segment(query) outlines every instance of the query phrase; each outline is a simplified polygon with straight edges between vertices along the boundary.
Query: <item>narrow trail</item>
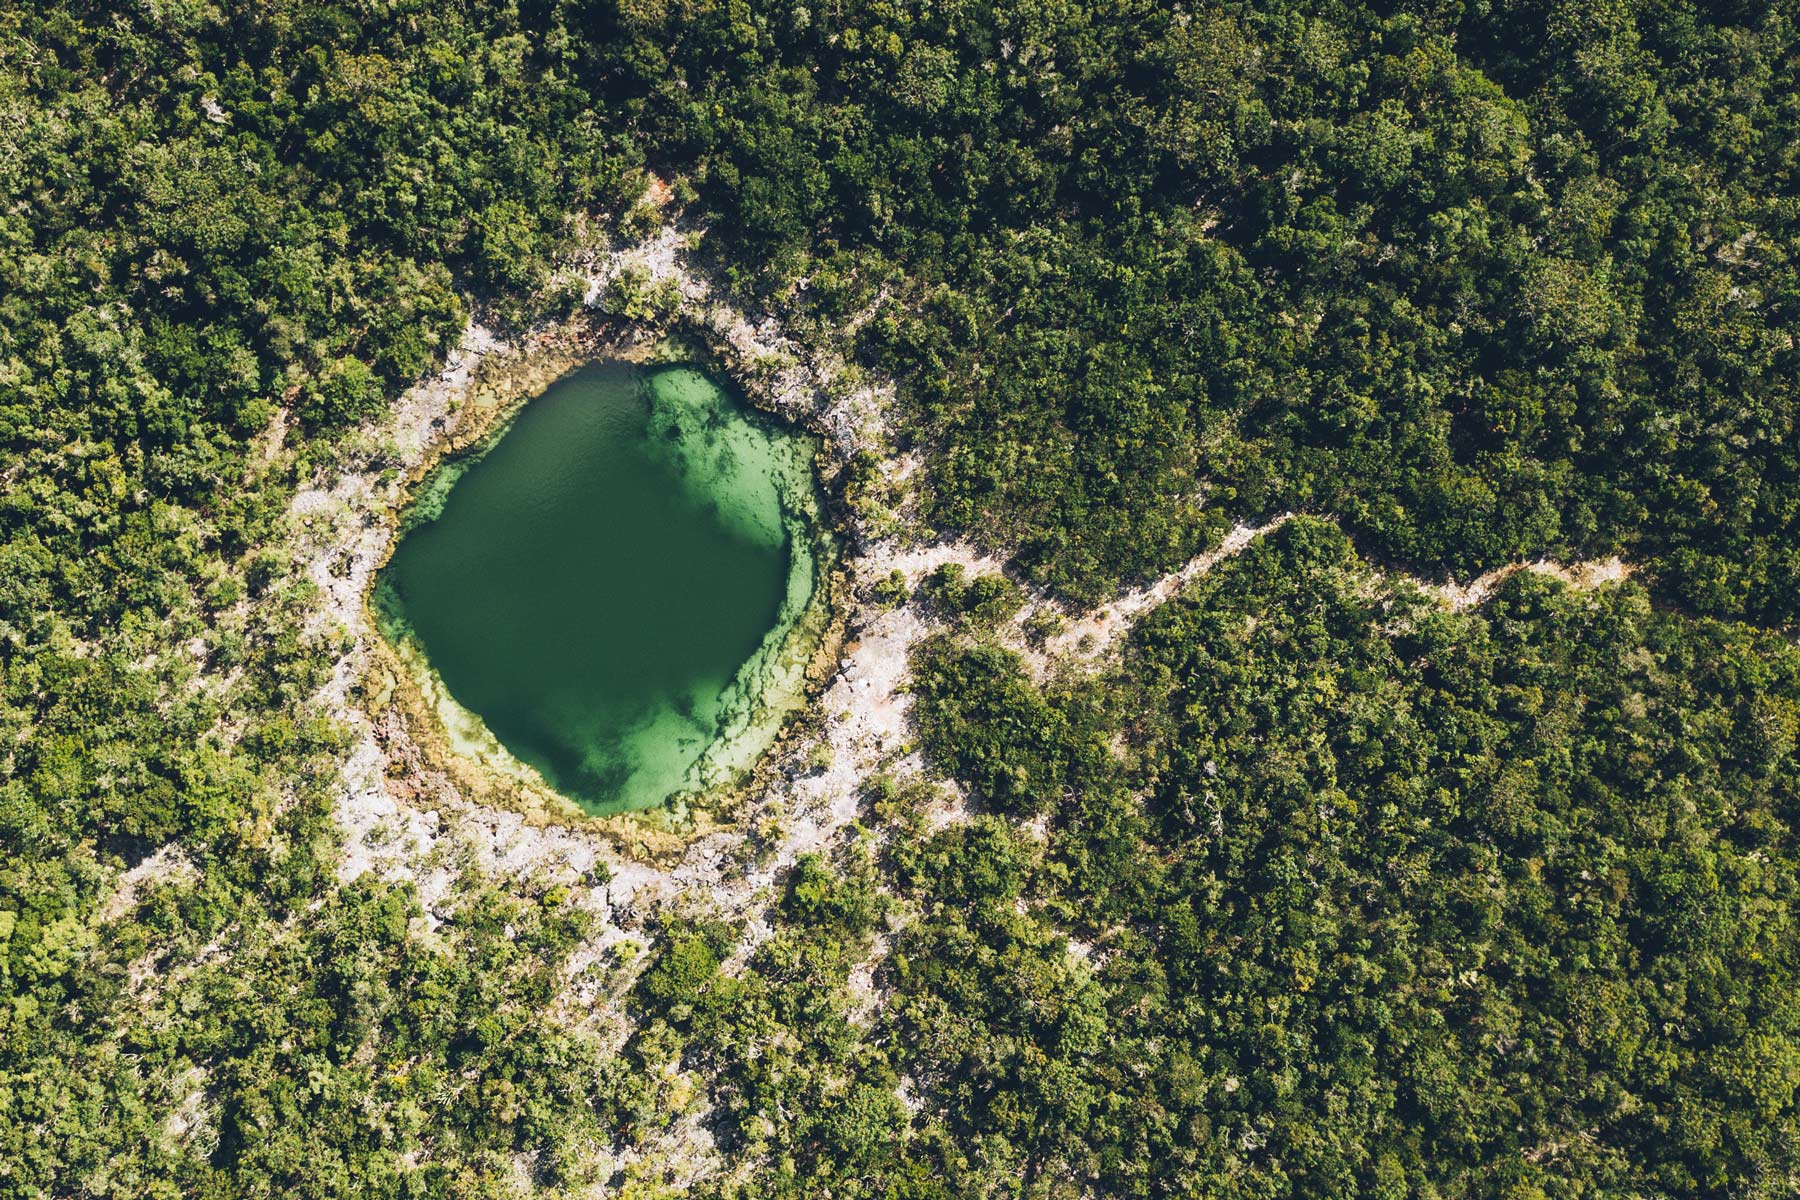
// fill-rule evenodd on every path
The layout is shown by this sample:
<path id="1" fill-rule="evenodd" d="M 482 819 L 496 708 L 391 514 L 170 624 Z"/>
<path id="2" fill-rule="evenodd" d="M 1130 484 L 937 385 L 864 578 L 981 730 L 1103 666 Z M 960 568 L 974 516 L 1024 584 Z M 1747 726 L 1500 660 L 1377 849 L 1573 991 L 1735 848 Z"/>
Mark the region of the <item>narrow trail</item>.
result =
<path id="1" fill-rule="evenodd" d="M 1072 613 L 1046 596 L 1035 597 L 1018 616 L 1020 624 L 1049 612 L 1064 618 L 1063 628 L 1035 648 L 1025 644 L 1022 633 L 1009 638 L 1007 643 L 1022 655 L 1035 679 L 1042 681 L 1063 667 L 1090 668 L 1113 652 L 1134 624 L 1145 614 L 1178 594 L 1183 588 L 1223 562 L 1237 555 L 1259 538 L 1274 531 L 1293 518 L 1294 513 L 1284 513 L 1258 526 L 1238 525 L 1227 534 L 1215 549 L 1200 554 L 1182 567 L 1142 587 L 1124 593 L 1106 605 L 1081 613 Z"/>
<path id="2" fill-rule="evenodd" d="M 1148 584 L 1120 595 L 1112 602 L 1083 613 L 1071 613 L 1047 596 L 1032 597 L 1001 640 L 1022 656 L 1033 678 L 1041 683 L 1062 669 L 1093 669 L 1115 651 L 1138 621 L 1207 573 L 1297 517 L 1295 512 L 1285 512 L 1259 525 L 1237 524 L 1222 540 L 1220 545 Z M 1504 581 L 1523 571 L 1551 576 L 1580 591 L 1623 581 L 1632 576 L 1634 568 L 1617 556 L 1605 559 L 1562 564 L 1545 559 L 1503 565 L 1461 585 L 1453 579 L 1439 584 L 1391 570 L 1378 572 L 1387 579 L 1407 582 L 1459 612 L 1478 608 Z M 1063 627 L 1037 647 L 1029 644 L 1020 626 L 1049 612 L 1065 619 Z"/>
<path id="3" fill-rule="evenodd" d="M 1453 579 L 1444 584 L 1433 584 L 1414 579 L 1415 585 L 1441 599 L 1457 612 L 1480 607 L 1506 579 L 1521 572 L 1531 572 L 1553 577 L 1578 590 L 1585 590 L 1626 580 L 1633 574 L 1633 568 L 1616 555 L 1610 558 L 1564 565 L 1545 559 L 1505 565 L 1480 575 L 1466 584 L 1458 585 Z"/>

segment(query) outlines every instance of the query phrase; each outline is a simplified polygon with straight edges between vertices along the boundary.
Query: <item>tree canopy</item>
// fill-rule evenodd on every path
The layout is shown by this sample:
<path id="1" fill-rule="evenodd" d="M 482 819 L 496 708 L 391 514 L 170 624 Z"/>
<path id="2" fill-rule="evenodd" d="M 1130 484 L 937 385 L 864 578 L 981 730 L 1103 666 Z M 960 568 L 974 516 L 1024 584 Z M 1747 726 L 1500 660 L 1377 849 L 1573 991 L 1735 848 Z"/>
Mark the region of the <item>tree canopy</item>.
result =
<path id="1" fill-rule="evenodd" d="M 1800 1170 L 1795 938 L 1800 707 L 1800 9 L 1790 0 L 1090 3 L 1078 0 L 521 0 L 106 4 L 33 0 L 0 8 L 0 1185 L 8 1196 L 462 1196 L 640 1191 L 631 1166 L 671 1147 L 724 1165 L 682 1177 L 696 1196 L 1698 1197 L 1790 1193 Z M 338 651 L 281 539 L 292 496 L 453 347 L 471 316 L 521 330 L 573 306 L 555 272 L 601 228 L 631 236 L 653 170 L 723 296 L 896 387 L 897 451 L 917 453 L 918 532 L 968 537 L 1005 557 L 1011 577 L 940 575 L 921 592 L 935 629 L 912 663 L 913 732 L 937 783 L 873 778 L 853 836 L 789 867 L 751 926 L 699 910 L 654 916 L 644 957 L 578 955 L 594 919 L 564 888 L 461 875 L 455 919 L 436 926 L 406 883 L 337 879 L 343 730 L 313 704 Z M 1232 526 L 1301 512 L 1146 617 L 1104 672 L 1034 679 L 1005 636 L 1029 588 L 1079 607 L 1186 563 Z M 1522 571 L 1475 610 L 1453 611 L 1406 580 L 1622 554 L 1634 581 L 1587 591 Z M 632 1027 L 620 1046 L 569 1015 L 570 987 L 602 975 L 589 1001 Z M 969 820 L 930 826 L 936 786 L 967 797 Z"/>

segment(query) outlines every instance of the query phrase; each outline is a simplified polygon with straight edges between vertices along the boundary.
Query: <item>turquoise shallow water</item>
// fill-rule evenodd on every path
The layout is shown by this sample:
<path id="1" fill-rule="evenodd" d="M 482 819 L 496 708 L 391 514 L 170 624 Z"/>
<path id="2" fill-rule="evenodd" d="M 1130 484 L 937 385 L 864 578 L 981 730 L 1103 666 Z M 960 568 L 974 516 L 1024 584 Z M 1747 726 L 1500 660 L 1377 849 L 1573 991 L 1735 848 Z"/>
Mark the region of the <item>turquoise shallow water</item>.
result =
<path id="1" fill-rule="evenodd" d="M 576 370 L 529 404 L 480 457 L 448 464 L 426 482 L 375 594 L 383 629 L 432 680 L 453 740 L 493 741 L 592 813 L 641 808 L 725 782 L 754 763 L 803 692 L 805 663 L 816 643 L 811 608 L 827 543 L 812 469 L 813 443 L 749 410 L 698 368 L 605 363 Z"/>

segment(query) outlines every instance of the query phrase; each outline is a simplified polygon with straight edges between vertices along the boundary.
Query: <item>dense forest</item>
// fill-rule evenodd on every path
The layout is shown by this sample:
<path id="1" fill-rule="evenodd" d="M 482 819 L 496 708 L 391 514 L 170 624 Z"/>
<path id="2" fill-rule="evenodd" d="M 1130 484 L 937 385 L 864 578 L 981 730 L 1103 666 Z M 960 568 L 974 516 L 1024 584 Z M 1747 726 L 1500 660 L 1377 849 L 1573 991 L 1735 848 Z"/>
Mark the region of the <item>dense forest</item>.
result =
<path id="1" fill-rule="evenodd" d="M 733 1196 L 1687 1197 L 1791 1194 L 1799 1181 L 1800 769 L 1800 6 L 1679 0 L 1261 3 L 614 0 L 114 5 L 28 0 L 0 13 L 0 1195 L 170 1196 L 662 1194 L 619 1165 L 669 1131 L 682 1087 L 702 1090 L 725 1171 L 670 1190 Z M 281 540 L 290 499 L 351 435 L 442 362 L 471 315 L 523 330 L 578 306 L 558 267 L 596 234 L 632 236 L 654 171 L 723 292 L 894 385 L 902 448 L 916 453 L 919 533 L 971 538 L 1008 561 L 1010 579 L 936 580 L 937 630 L 912 664 L 917 739 L 938 782 L 871 777 L 853 836 L 786 871 L 749 962 L 727 968 L 744 928 L 701 911 L 662 919 L 646 961 L 619 966 L 631 1035 L 618 1047 L 566 1016 L 562 981 L 591 921 L 563 888 L 504 889 L 471 873 L 455 921 L 434 928 L 408 886 L 339 878 L 333 806 L 347 734 L 311 703 L 337 653 Z M 1033 679 L 1006 633 L 1027 588 L 1080 607 L 1183 564 L 1237 523 L 1302 512 L 1147 616 L 1104 670 Z M 1522 560 L 1621 554 L 1634 581 L 1584 592 L 1523 572 L 1466 612 L 1416 586 Z M 922 816 L 953 784 L 976 815 L 942 828 Z M 871 1009 L 850 978 L 875 961 Z"/>

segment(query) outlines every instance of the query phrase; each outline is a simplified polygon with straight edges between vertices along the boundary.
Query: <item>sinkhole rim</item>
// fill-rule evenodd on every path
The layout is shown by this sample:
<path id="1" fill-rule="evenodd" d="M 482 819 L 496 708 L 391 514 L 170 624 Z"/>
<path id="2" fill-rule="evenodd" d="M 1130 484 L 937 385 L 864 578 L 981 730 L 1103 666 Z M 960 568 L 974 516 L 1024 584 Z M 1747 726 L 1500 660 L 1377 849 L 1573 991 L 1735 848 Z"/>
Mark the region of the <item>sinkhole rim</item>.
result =
<path id="1" fill-rule="evenodd" d="M 762 406 L 724 362 L 706 349 L 668 339 L 643 356 L 607 346 L 552 358 L 550 369 L 531 372 L 501 399 L 486 406 L 466 394 L 457 407 L 463 418 L 428 450 L 391 511 L 389 540 L 364 592 L 363 607 L 388 676 L 363 705 L 377 720 L 391 704 L 401 710 L 407 738 L 418 753 L 412 776 L 447 775 L 465 799 L 563 823 L 630 821 L 634 826 L 665 825 L 692 835 L 697 827 L 716 824 L 732 801 L 766 780 L 796 726 L 808 720 L 841 655 L 847 599 L 841 569 L 847 545 L 829 489 L 828 439 L 806 424 Z M 647 391 L 657 374 L 691 370 L 707 382 L 723 410 L 777 439 L 799 441 L 797 459 L 805 484 L 802 503 L 790 511 L 787 493 L 778 491 L 784 517 L 793 516 L 803 531 L 812 573 L 808 597 L 780 633 L 772 651 L 785 670 L 785 686 L 762 680 L 749 707 L 749 753 L 687 787 L 642 805 L 600 801 L 563 787 L 506 745 L 479 715 L 457 702 L 397 602 L 389 603 L 388 570 L 407 534 L 422 525 L 421 506 L 447 498 L 456 483 L 503 441 L 534 402 L 586 370 L 622 366 Z M 747 739 L 729 732 L 708 742 L 700 757 Z M 765 656 L 761 648 L 734 673 L 725 691 L 737 687 L 743 674 Z M 797 550 L 789 545 L 786 562 L 791 572 Z"/>

